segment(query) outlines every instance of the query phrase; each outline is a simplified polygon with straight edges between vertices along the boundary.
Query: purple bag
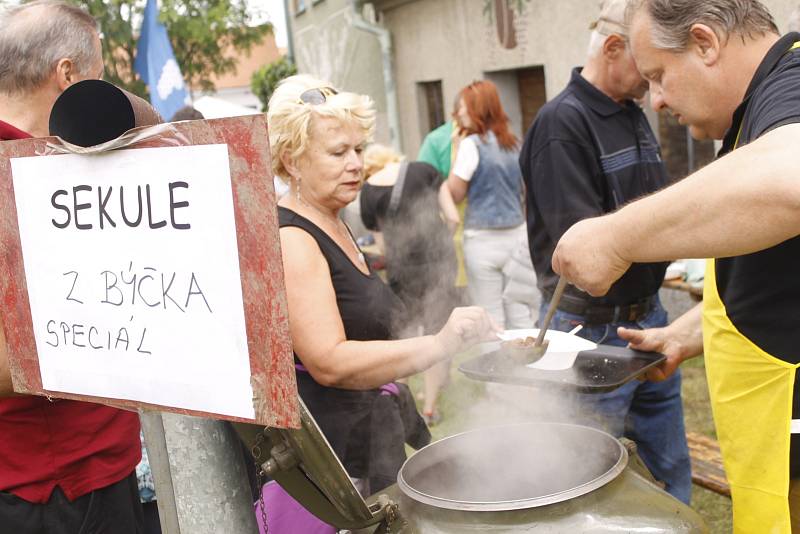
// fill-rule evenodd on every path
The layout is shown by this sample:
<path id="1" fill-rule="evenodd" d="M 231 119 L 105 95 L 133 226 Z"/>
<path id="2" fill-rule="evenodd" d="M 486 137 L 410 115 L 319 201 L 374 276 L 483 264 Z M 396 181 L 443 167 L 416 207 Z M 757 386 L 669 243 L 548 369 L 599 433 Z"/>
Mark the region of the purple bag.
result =
<path id="1" fill-rule="evenodd" d="M 266 511 L 269 534 L 336 534 L 336 528 L 323 522 L 310 513 L 299 503 L 283 490 L 281 486 L 274 481 L 270 481 L 263 486 L 262 491 L 263 501 Z M 259 534 L 265 534 L 261 510 L 261 501 L 257 501 L 254 505 L 255 513 L 259 529 Z"/>

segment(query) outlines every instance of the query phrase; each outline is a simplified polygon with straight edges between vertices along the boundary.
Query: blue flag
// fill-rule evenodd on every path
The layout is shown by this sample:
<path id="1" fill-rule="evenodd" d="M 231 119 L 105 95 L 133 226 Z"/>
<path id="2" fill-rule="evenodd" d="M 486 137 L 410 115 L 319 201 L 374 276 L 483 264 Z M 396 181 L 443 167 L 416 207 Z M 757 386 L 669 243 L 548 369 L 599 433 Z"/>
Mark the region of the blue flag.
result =
<path id="1" fill-rule="evenodd" d="M 144 83 L 148 85 L 151 103 L 165 120 L 169 121 L 175 112 L 190 102 L 189 97 L 166 30 L 165 26 L 158 21 L 158 11 L 157 0 L 147 0 L 141 32 L 138 43 L 136 57 L 134 63 L 134 69 L 140 76 Z"/>

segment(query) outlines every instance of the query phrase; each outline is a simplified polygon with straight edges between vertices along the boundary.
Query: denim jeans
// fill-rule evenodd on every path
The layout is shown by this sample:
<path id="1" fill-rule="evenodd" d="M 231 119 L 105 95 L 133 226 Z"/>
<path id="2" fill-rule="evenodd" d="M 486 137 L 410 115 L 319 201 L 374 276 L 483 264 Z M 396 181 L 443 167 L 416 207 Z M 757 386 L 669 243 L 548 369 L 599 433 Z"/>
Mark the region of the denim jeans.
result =
<path id="1" fill-rule="evenodd" d="M 580 394 L 579 400 L 587 417 L 583 422 L 603 429 L 618 437 L 624 436 L 636 442 L 639 455 L 656 479 L 665 483 L 667 492 L 689 505 L 691 492 L 691 467 L 685 432 L 681 394 L 681 378 L 679 370 L 667 380 L 660 382 L 642 382 L 634 380 L 611 392 L 600 394 Z M 586 326 L 576 334 L 599 344 L 626 346 L 627 342 L 617 336 L 617 326 L 642 329 L 665 326 L 667 322 L 667 314 L 657 297 L 654 307 L 646 316 L 635 322 L 622 322 L 600 325 L 586 325 L 582 316 L 556 310 L 549 328 L 568 332 L 580 323 Z M 540 317 L 544 317 L 550 303 L 542 301 Z"/>

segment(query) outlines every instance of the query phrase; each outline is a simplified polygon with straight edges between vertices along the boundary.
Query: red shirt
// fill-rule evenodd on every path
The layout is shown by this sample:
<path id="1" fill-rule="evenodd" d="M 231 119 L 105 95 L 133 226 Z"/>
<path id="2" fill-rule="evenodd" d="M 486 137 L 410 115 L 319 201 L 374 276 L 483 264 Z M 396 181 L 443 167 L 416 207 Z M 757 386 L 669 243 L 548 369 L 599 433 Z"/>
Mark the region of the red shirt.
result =
<path id="1" fill-rule="evenodd" d="M 42 503 L 47 502 L 55 486 L 59 486 L 70 500 L 121 480 L 133 471 L 141 456 L 138 414 L 97 404 L 67 400 L 48 401 L 45 397 L 21 396 L 0 399 L 0 491 L 9 492 L 29 502 Z M 0 141 L 27 138 L 32 136 L 0 120 Z"/>
<path id="2" fill-rule="evenodd" d="M 0 121 L 0 140 L 11 140 L 29 138 L 33 136 L 17 128 L 10 124 Z"/>

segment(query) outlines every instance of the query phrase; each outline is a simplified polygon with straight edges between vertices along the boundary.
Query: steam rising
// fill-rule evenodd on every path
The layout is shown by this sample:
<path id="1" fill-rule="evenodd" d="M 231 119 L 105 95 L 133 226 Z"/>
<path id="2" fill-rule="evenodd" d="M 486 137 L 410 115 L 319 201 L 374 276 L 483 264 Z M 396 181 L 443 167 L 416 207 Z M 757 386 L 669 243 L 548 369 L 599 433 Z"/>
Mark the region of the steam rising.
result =
<path id="1" fill-rule="evenodd" d="M 401 205 L 395 217 L 387 218 L 381 224 L 386 245 L 387 272 L 390 284 L 403 299 L 407 308 L 406 316 L 400 317 L 394 326 L 394 336 L 400 338 L 419 335 L 419 326 L 426 333 L 435 333 L 443 326 L 457 302 L 455 284 L 457 270 L 454 247 L 450 233 L 440 218 L 435 189 L 429 188 L 423 190 L 410 184 L 412 170 L 409 169 Z"/>
<path id="2" fill-rule="evenodd" d="M 584 427 L 558 424 L 523 424 L 488 428 L 459 435 L 439 441 L 411 460 L 403 470 L 402 475 L 405 482 L 416 491 L 442 500 L 441 504 L 447 508 L 452 500 L 461 503 L 506 503 L 509 509 L 547 503 L 557 495 L 583 486 L 610 471 L 618 462 L 622 453 L 619 443 L 609 436 Z M 576 469 L 576 464 L 583 464 L 582 468 Z M 529 501 L 515 506 L 518 501 Z"/>
<path id="3" fill-rule="evenodd" d="M 469 428 L 485 430 L 443 440 L 426 448 L 407 463 L 400 475 L 414 490 L 445 501 L 485 502 L 528 501 L 556 493 L 567 491 L 597 479 L 617 464 L 621 454 L 619 443 L 614 439 L 574 424 L 598 424 L 589 407 L 576 395 L 563 391 L 494 384 L 487 384 L 485 396 L 472 405 L 462 407 L 468 414 Z M 390 282 L 395 290 L 399 286 L 409 312 L 394 325 L 394 337 L 400 338 L 438 332 L 456 303 L 453 292 L 456 270 L 452 238 L 440 218 L 435 190 L 411 187 L 407 180 L 400 211 L 393 217 L 379 219 L 379 225 L 383 229 Z M 546 422 L 566 423 L 570 425 L 525 424 Z"/>
<path id="4" fill-rule="evenodd" d="M 578 396 L 564 391 L 495 384 L 487 384 L 487 396 L 467 408 L 469 428 L 482 430 L 445 439 L 429 447 L 409 461 L 402 474 L 407 483 L 417 491 L 442 499 L 441 505 L 447 507 L 447 501 L 498 503 L 524 500 L 531 501 L 576 488 L 596 480 L 617 464 L 621 453 L 617 440 L 580 425 L 599 426 L 598 419 Z M 534 506 L 538 503 L 528 502 L 525 506 Z"/>

